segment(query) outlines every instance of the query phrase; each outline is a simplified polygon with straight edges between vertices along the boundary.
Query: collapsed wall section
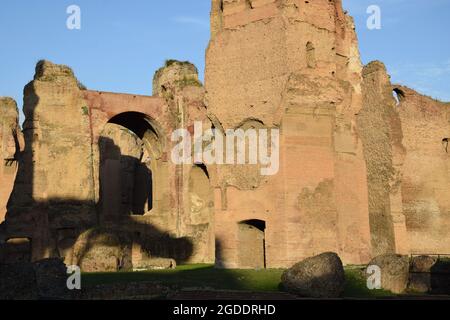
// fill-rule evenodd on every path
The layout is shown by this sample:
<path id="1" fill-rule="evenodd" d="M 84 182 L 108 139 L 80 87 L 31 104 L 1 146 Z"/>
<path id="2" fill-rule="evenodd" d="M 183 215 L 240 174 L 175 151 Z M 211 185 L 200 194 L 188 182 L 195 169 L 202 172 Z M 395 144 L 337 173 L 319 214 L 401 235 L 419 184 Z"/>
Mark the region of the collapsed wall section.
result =
<path id="1" fill-rule="evenodd" d="M 89 115 L 80 89 L 80 85 L 70 68 L 41 60 L 37 65 L 34 79 L 24 88 L 24 107 L 25 121 L 23 126 L 25 149 L 21 155 L 17 176 L 8 206 L 8 211 L 5 224 L 5 240 L 17 238 L 27 238 L 31 244 L 32 259 L 36 260 L 52 256 L 58 249 L 57 239 L 64 240 L 64 233 L 96 222 L 92 168 L 92 154 Z"/>

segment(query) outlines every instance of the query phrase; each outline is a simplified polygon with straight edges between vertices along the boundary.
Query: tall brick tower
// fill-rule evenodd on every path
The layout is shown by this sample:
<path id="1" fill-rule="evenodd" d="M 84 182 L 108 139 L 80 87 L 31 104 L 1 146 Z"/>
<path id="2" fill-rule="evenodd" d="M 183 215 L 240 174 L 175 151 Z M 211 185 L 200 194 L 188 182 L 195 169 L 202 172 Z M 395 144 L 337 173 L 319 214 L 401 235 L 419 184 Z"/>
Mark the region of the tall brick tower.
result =
<path id="1" fill-rule="evenodd" d="M 341 0 L 213 0 L 211 18 L 211 39 L 208 51 L 205 83 L 208 111 L 216 126 L 225 129 L 255 126 L 280 129 L 280 170 L 275 176 L 262 177 L 254 170 L 240 170 L 218 166 L 216 201 L 216 262 L 220 267 L 287 267 L 303 258 L 326 251 L 338 252 L 345 263 L 366 263 L 371 257 L 366 167 L 355 119 L 362 105 L 361 82 L 361 65 L 353 20 L 343 12 Z"/>

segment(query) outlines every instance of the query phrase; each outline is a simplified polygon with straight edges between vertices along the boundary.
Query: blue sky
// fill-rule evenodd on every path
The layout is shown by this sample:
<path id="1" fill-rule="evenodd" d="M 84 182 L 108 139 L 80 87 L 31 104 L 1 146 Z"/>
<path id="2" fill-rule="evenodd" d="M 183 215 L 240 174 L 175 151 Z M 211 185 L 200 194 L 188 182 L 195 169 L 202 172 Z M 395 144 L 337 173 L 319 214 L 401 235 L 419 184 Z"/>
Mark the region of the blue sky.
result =
<path id="1" fill-rule="evenodd" d="M 42 58 L 71 66 L 78 77 L 89 89 L 150 95 L 153 73 L 169 58 L 191 61 L 197 65 L 203 77 L 205 51 L 209 37 L 209 18 L 210 0 L 41 0 L 37 1 L 21 0 L 0 0 L 0 96 L 13 96 L 21 108 L 23 86 L 33 78 L 35 63 Z M 385 62 L 394 82 L 410 86 L 424 93 L 443 100 L 450 101 L 450 0 L 343 0 L 345 8 L 355 18 L 363 63 L 377 59 Z M 367 30 L 367 7 L 373 4 L 381 7 L 382 30 Z M 70 30 L 66 28 L 67 6 L 77 4 L 81 9 L 81 30 Z"/>

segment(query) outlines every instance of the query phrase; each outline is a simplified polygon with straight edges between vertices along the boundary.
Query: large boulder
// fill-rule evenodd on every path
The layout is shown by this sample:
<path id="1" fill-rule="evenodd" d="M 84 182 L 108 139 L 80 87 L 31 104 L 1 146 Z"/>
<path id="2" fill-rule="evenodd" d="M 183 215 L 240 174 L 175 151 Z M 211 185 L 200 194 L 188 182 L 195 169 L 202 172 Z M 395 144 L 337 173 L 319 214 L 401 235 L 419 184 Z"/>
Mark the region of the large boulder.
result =
<path id="1" fill-rule="evenodd" d="M 437 260 L 436 258 L 428 256 L 418 256 L 411 259 L 409 280 L 408 289 L 411 291 L 419 293 L 427 293 L 431 291 L 431 271 L 432 267 L 436 264 Z"/>
<path id="2" fill-rule="evenodd" d="M 322 298 L 335 298 L 339 297 L 343 294 L 345 287 L 345 275 L 342 262 L 338 255 L 334 253 L 324 253 L 314 257 L 305 259 L 283 273 L 282 278 L 282 285 L 285 290 L 291 293 L 305 297 Z"/>
<path id="3" fill-rule="evenodd" d="M 38 299 L 57 300 L 70 298 L 70 293 L 66 286 L 67 272 L 66 265 L 59 259 L 45 259 L 34 263 L 28 262 L 24 262 L 8 264 L 0 264 L 0 300 L 34 300 Z"/>
<path id="4" fill-rule="evenodd" d="M 67 287 L 67 280 L 68 276 L 66 267 L 62 260 L 57 258 L 53 258 L 51 259 L 45 259 L 34 263 L 34 268 L 39 297 L 42 299 L 66 299 L 69 297 L 70 293 Z"/>
<path id="5" fill-rule="evenodd" d="M 32 263 L 16 263 L 12 264 L 0 264 L 0 300 L 34 300 L 38 298 L 38 291 L 35 272 Z"/>
<path id="6" fill-rule="evenodd" d="M 400 255 L 392 254 L 385 254 L 387 255 L 382 255 L 375 258 L 369 263 L 369 266 L 379 266 L 381 273 L 381 285 L 383 289 L 390 291 L 397 294 L 403 293 L 407 288 L 409 277 L 409 257 Z"/>

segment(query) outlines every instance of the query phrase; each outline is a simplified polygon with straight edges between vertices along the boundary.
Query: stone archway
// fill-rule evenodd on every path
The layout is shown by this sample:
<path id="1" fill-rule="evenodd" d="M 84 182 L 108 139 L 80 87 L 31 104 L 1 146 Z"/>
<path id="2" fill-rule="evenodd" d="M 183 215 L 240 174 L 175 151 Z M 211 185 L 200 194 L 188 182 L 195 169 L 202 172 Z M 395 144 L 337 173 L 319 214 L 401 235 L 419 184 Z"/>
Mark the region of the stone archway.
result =
<path id="1" fill-rule="evenodd" d="M 265 232 L 266 226 L 265 221 L 259 220 L 246 220 L 248 221 L 243 221 L 238 224 L 238 253 L 239 265 L 241 268 L 262 269 L 266 268 Z"/>
<path id="2" fill-rule="evenodd" d="M 105 126 L 99 138 L 100 164 L 100 199 L 103 217 L 109 218 L 126 215 L 143 215 L 155 209 L 155 203 L 157 179 L 158 164 L 162 148 L 157 130 L 150 119 L 144 114 L 136 112 L 126 112 L 113 117 Z"/>

